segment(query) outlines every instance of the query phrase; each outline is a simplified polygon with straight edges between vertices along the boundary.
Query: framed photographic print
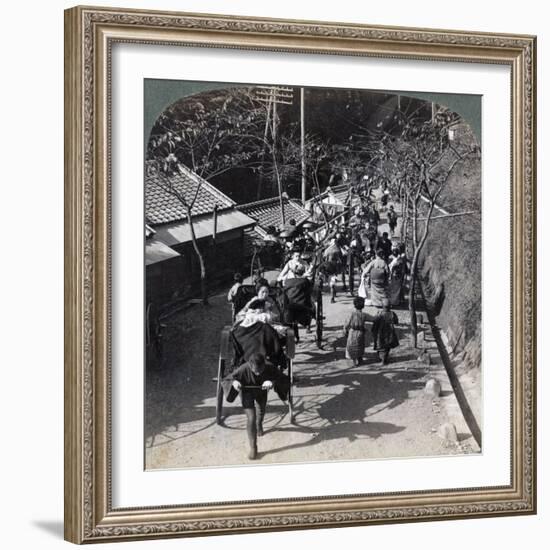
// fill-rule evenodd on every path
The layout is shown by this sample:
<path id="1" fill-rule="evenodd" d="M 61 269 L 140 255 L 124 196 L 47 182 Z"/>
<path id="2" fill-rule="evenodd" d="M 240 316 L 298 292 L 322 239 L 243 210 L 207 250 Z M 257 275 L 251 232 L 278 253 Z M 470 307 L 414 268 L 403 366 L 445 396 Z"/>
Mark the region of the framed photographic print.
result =
<path id="1" fill-rule="evenodd" d="M 101 8 L 76 7 L 65 11 L 65 537 L 77 543 L 535 513 L 535 319 L 535 37 Z"/>

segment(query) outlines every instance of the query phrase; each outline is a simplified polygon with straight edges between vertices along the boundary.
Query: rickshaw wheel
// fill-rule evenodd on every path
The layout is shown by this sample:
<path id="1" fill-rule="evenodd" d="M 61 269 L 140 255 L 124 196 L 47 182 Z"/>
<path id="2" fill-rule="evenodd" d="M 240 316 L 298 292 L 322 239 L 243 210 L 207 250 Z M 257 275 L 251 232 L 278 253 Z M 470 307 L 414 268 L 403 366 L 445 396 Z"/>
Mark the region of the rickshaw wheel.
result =
<path id="1" fill-rule="evenodd" d="M 225 368 L 225 359 L 220 356 L 218 363 L 217 385 L 216 394 L 216 422 L 219 426 L 223 424 L 223 391 L 221 382 Z"/>
<path id="2" fill-rule="evenodd" d="M 288 398 L 289 418 L 290 424 L 295 424 L 294 410 L 293 399 L 293 378 L 292 373 L 293 365 L 293 361 L 291 358 L 289 361 L 289 372 L 290 382 L 289 389 Z"/>
<path id="3" fill-rule="evenodd" d="M 230 327 L 226 326 L 222 331 L 220 341 L 220 346 L 217 377 L 216 392 L 216 422 L 219 426 L 223 424 L 223 400 L 224 398 L 222 385 L 222 381 L 225 375 L 225 368 L 229 356 L 228 352 L 229 344 L 229 335 Z"/>
<path id="4" fill-rule="evenodd" d="M 295 355 L 296 343 L 294 329 L 293 327 L 288 327 L 286 331 L 286 355 L 290 360 L 294 359 Z"/>
<path id="5" fill-rule="evenodd" d="M 293 424 L 295 423 L 294 415 L 293 394 L 293 360 L 295 356 L 295 338 L 294 333 L 292 327 L 287 330 L 287 339 L 286 352 L 288 360 L 288 376 L 290 381 L 289 385 L 288 400 L 289 415 L 290 423 Z"/>
<path id="6" fill-rule="evenodd" d="M 317 297 L 316 306 L 316 343 L 318 348 L 320 349 L 322 348 L 323 326 L 323 309 L 322 294 L 320 290 Z"/>
<path id="7" fill-rule="evenodd" d="M 348 272 L 349 293 L 353 296 L 355 288 L 354 272 L 355 268 L 355 259 L 353 255 L 351 255 L 349 259 Z"/>

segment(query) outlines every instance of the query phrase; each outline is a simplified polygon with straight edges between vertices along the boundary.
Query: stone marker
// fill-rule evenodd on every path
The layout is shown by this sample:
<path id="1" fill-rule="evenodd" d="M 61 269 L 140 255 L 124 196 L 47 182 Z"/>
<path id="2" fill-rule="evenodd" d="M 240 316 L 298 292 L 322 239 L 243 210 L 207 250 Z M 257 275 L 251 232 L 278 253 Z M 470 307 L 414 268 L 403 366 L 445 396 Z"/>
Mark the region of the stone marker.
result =
<path id="1" fill-rule="evenodd" d="M 445 423 L 438 428 L 437 433 L 440 438 L 446 441 L 456 443 L 458 442 L 458 437 L 455 425 L 451 423 Z"/>
<path id="2" fill-rule="evenodd" d="M 437 397 L 439 397 L 441 393 L 441 385 L 439 381 L 433 378 L 430 378 L 426 383 L 424 392 L 428 394 Z"/>

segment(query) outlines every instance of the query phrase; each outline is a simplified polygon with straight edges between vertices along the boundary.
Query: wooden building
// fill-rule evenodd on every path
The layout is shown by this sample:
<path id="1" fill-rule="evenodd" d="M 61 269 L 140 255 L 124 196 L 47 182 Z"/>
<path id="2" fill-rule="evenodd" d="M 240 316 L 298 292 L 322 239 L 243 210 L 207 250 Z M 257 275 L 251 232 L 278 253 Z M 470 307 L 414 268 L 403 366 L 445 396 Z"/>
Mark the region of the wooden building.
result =
<path id="1" fill-rule="evenodd" d="M 169 303 L 200 296 L 200 264 L 192 243 L 191 232 L 186 209 L 180 200 L 166 190 L 167 182 L 192 206 L 192 221 L 197 243 L 205 261 L 209 288 L 231 283 L 234 272 L 242 270 L 244 260 L 244 231 L 256 224 L 255 220 L 235 208 L 235 202 L 188 168 L 180 165 L 177 173 L 168 177 L 154 172 L 146 175 L 145 196 L 146 234 L 145 245 L 146 280 L 146 299 L 160 307 Z"/>

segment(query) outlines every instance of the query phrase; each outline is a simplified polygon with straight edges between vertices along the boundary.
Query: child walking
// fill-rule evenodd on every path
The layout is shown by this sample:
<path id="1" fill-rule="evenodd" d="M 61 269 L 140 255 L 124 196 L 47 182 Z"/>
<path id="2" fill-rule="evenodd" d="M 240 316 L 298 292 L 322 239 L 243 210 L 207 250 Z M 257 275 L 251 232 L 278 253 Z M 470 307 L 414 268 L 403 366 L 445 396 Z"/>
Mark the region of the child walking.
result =
<path id="1" fill-rule="evenodd" d="M 363 312 L 365 302 L 364 298 L 358 296 L 354 298 L 353 302 L 354 306 L 354 310 L 344 325 L 344 331 L 346 338 L 346 358 L 352 360 L 354 366 L 360 365 L 363 359 L 366 343 L 366 323 L 373 321 L 371 316 Z"/>
<path id="2" fill-rule="evenodd" d="M 399 342 L 395 326 L 398 322 L 397 315 L 391 311 L 389 300 L 386 298 L 382 300 L 382 311 L 377 314 L 372 327 L 373 343 L 373 348 L 377 351 L 382 364 L 385 365 L 389 363 L 389 356 L 390 350 L 398 346 Z"/>

